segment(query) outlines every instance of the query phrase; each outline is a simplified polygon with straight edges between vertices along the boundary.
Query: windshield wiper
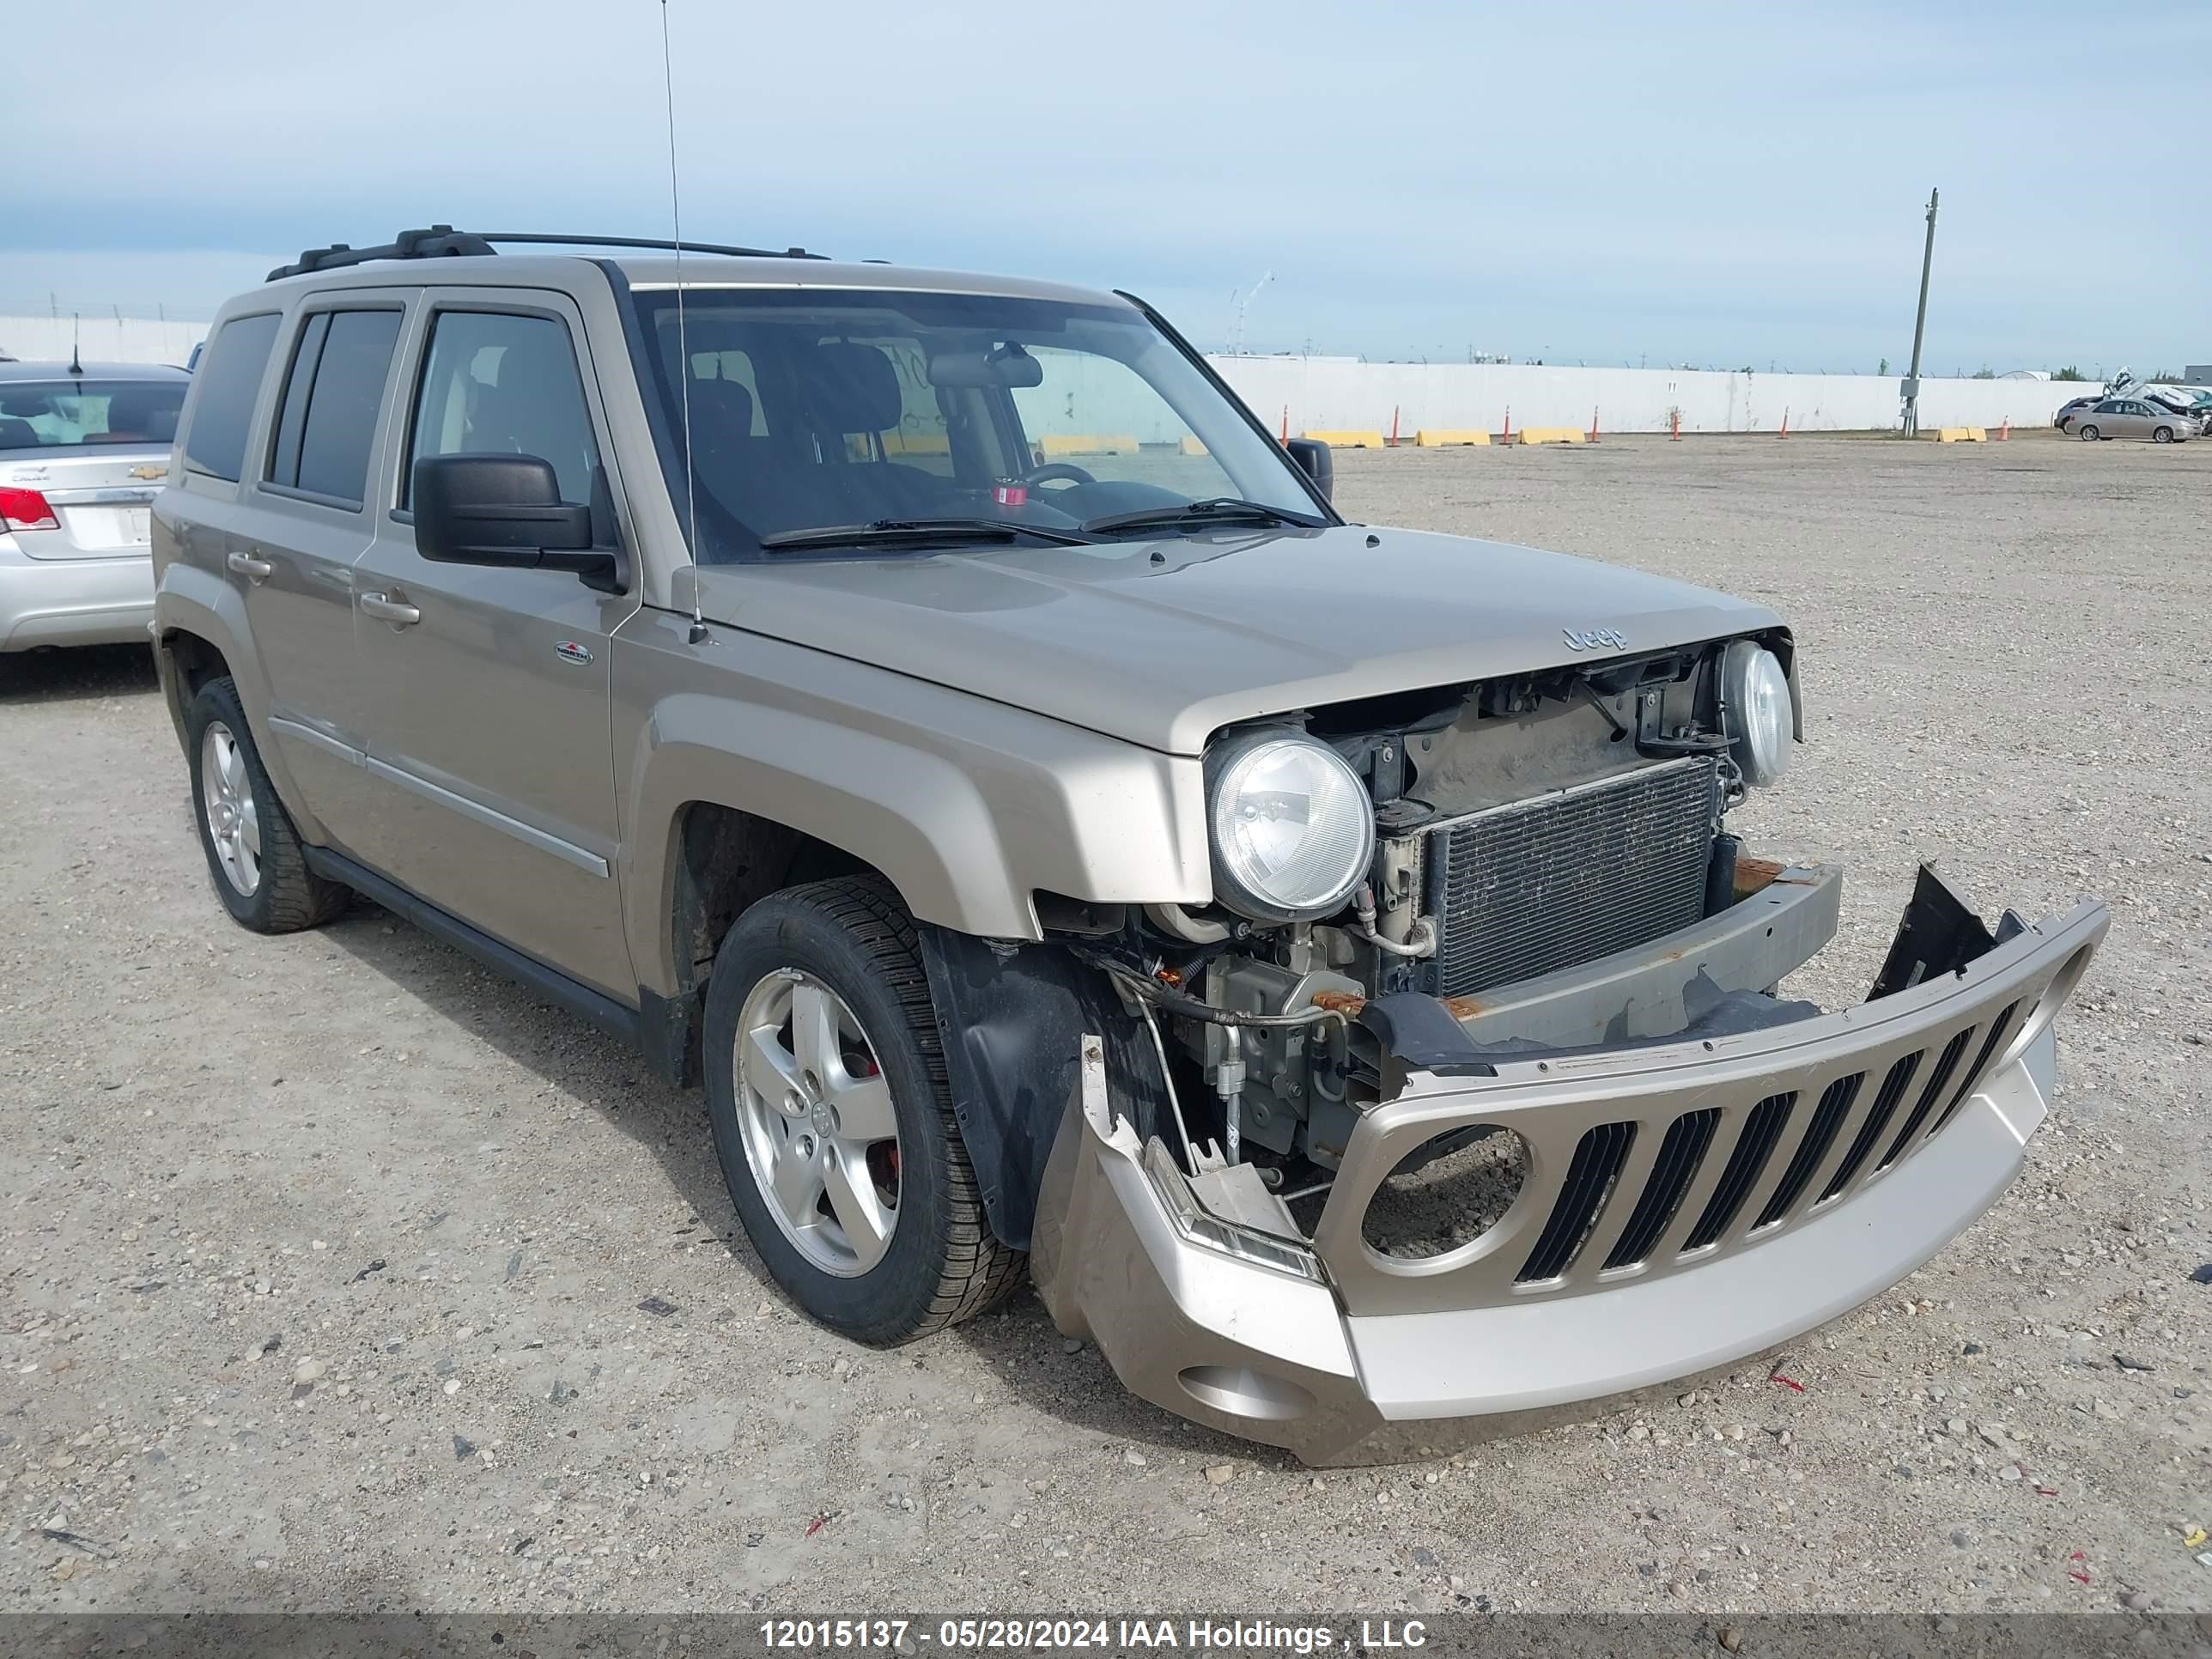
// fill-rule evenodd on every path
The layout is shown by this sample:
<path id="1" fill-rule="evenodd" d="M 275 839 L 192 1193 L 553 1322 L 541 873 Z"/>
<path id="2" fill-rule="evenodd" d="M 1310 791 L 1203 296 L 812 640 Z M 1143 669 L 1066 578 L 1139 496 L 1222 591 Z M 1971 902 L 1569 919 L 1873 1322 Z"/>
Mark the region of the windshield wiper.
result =
<path id="1" fill-rule="evenodd" d="M 1323 522 L 1318 518 L 1240 498 L 1217 497 L 1153 508 L 1109 515 L 1083 522 L 1081 529 L 1087 533 L 1103 533 L 1120 530 L 1193 522 L 1227 523 L 1235 522 L 1317 527 Z"/>
<path id="2" fill-rule="evenodd" d="M 776 533 L 758 538 L 763 550 L 777 551 L 890 543 L 1013 542 L 1027 537 L 1057 545 L 1089 545 L 1088 538 L 1073 532 L 997 520 L 976 518 L 945 518 L 941 519 L 885 519 L 842 526 L 831 526 Z"/>

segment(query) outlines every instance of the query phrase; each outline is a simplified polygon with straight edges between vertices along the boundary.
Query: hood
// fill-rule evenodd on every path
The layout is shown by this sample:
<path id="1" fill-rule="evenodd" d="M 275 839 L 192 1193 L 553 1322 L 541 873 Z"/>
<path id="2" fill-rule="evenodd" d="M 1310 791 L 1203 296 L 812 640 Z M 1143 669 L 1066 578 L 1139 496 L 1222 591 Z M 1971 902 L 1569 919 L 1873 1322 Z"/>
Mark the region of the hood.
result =
<path id="1" fill-rule="evenodd" d="M 708 618 L 972 693 L 1172 754 L 1199 755 L 1213 732 L 1237 721 L 1347 700 L 1648 652 L 1779 626 L 1770 610 L 1699 587 L 1618 566 L 1503 544 L 1400 529 L 1334 526 L 1311 531 L 1237 532 L 1075 548 L 1024 547 L 701 568 L 698 601 Z M 1575 652 L 1565 635 L 1617 630 L 1626 646 Z"/>

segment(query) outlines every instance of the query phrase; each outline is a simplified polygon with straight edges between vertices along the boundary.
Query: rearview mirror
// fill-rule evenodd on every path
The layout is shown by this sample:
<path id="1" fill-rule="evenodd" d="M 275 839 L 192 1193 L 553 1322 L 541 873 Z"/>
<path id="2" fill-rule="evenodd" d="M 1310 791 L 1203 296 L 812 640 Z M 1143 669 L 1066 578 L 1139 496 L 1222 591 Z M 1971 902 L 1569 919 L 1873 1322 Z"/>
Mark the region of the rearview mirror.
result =
<path id="1" fill-rule="evenodd" d="M 1291 459 L 1309 477 L 1324 500 L 1333 500 L 1333 455 L 1327 444 L 1316 440 L 1299 438 L 1288 440 L 1285 446 Z"/>
<path id="2" fill-rule="evenodd" d="M 933 386 L 956 388 L 1033 388 L 1042 384 L 1043 366 L 1018 345 L 1004 345 L 989 351 L 950 351 L 939 353 L 929 360 L 930 380 Z"/>
<path id="3" fill-rule="evenodd" d="M 426 458 L 415 462 L 411 499 L 417 553 L 428 561 L 498 568 L 568 570 L 601 591 L 620 591 L 620 560 L 617 550 L 594 547 L 592 509 L 562 501 L 556 475 L 550 463 L 535 456 L 463 453 Z"/>

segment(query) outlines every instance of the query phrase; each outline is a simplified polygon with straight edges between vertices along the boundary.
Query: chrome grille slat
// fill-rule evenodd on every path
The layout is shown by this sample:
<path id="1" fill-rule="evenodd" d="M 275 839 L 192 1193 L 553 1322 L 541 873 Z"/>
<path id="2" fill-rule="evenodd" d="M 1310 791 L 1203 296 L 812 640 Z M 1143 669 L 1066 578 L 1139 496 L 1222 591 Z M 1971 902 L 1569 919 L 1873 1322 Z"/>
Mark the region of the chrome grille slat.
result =
<path id="1" fill-rule="evenodd" d="M 1815 1202 L 1825 1202 L 1840 1194 L 1850 1182 L 1881 1136 L 1912 1078 L 1924 1051 L 1916 1050 L 1902 1055 L 1893 1064 L 1866 1117 L 1853 1139 L 1845 1157 Z"/>
<path id="2" fill-rule="evenodd" d="M 1720 787 L 1717 763 L 1708 757 L 1647 766 L 1628 775 L 1448 823 L 1430 831 L 1431 899 L 1439 933 L 1435 988 L 1439 995 L 1463 994 L 1531 977 L 1634 946 L 1698 921 L 1704 914 L 1706 872 L 1717 825 Z"/>
<path id="3" fill-rule="evenodd" d="M 1784 1175 L 1753 1222 L 1753 1231 L 1785 1218 L 1810 1181 L 1844 1121 L 1863 1079 L 1863 1073 L 1851 1073 L 1832 1081 L 1821 1093 L 1805 1133 L 1790 1162 Z"/>
<path id="4" fill-rule="evenodd" d="M 1656 1163 L 1628 1222 L 1603 1265 L 1608 1270 L 1645 1261 L 1673 1218 L 1710 1147 L 1722 1115 L 1719 1108 L 1707 1108 L 1679 1115 L 1668 1128 Z"/>
<path id="5" fill-rule="evenodd" d="M 1992 1023 L 1989 1033 L 1968 1072 L 1942 1114 L 1926 1133 L 1930 1137 L 1940 1131 L 1978 1085 L 1994 1054 L 2008 1033 L 2019 1005 L 2016 1001 L 2007 1006 Z"/>
<path id="6" fill-rule="evenodd" d="M 1977 1028 L 1970 1024 L 1957 1030 L 1945 1045 L 1912 1110 L 1876 1167 L 1878 1171 L 1893 1164 L 1914 1136 L 1949 1080 L 1966 1047 Z"/>
<path id="7" fill-rule="evenodd" d="M 1617 1176 L 1636 1136 L 1637 1124 L 1614 1121 L 1593 1127 L 1578 1141 L 1559 1196 L 1541 1235 L 1517 1277 L 1522 1282 L 1537 1282 L 1559 1277 L 1571 1264 L 1609 1201 Z"/>
<path id="8" fill-rule="evenodd" d="M 1698 1250 L 1722 1239 L 1764 1170 L 1784 1130 L 1797 1097 L 1795 1091 L 1763 1097 L 1748 1113 L 1720 1181 L 1698 1221 L 1685 1243 L 1685 1250 Z"/>

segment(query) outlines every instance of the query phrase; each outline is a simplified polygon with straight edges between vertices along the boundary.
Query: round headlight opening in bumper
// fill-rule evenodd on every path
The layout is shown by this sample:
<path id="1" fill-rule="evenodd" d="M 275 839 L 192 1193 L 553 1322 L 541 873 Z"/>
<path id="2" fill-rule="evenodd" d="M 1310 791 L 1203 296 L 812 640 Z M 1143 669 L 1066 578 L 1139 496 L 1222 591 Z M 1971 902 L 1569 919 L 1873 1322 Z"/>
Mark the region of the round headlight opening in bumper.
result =
<path id="1" fill-rule="evenodd" d="M 1208 758 L 1208 812 L 1216 901 L 1237 914 L 1255 921 L 1279 924 L 1325 916 L 1340 908 L 1368 873 L 1376 845 L 1372 802 L 1358 776 L 1334 750 L 1304 735 L 1274 731 L 1234 739 Z"/>
<path id="2" fill-rule="evenodd" d="M 1731 757 L 1747 785 L 1767 786 L 1778 782 L 1788 769 L 1793 732 L 1793 708 L 1787 675 L 1776 654 L 1751 640 L 1738 640 L 1726 647 L 1721 665 L 1720 691 Z"/>

